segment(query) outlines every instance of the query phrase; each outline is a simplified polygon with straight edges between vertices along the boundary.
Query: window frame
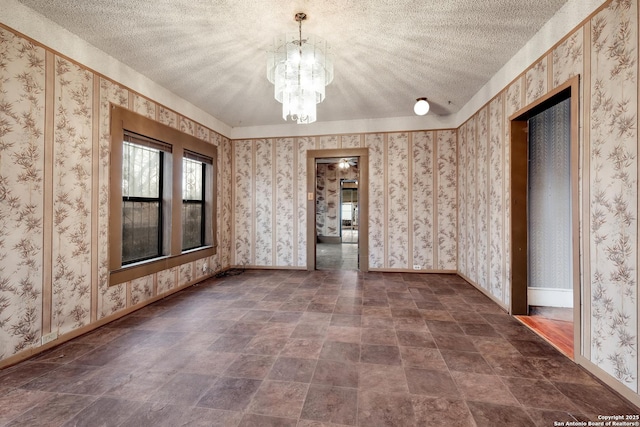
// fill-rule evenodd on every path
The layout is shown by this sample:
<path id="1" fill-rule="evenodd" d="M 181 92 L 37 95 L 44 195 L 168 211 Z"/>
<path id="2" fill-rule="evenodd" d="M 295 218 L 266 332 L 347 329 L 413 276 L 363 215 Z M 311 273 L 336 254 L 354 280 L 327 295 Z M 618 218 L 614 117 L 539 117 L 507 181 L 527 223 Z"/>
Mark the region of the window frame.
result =
<path id="1" fill-rule="evenodd" d="M 163 255 L 163 238 L 165 225 L 163 212 L 165 202 L 163 177 L 166 162 L 164 156 L 167 151 L 165 147 L 156 147 L 139 140 L 139 136 L 126 131 L 122 145 L 128 144 L 149 149 L 155 149 L 158 153 L 158 197 L 130 196 L 122 196 L 122 200 L 123 206 L 126 202 L 143 203 L 158 203 L 158 232 L 156 244 L 156 254 L 154 255 L 136 259 L 130 261 L 122 262 L 123 266 L 134 264 L 157 258 Z"/>
<path id="2" fill-rule="evenodd" d="M 216 235 L 217 219 L 217 149 L 214 145 L 119 106 L 111 104 L 111 121 L 110 126 L 111 136 L 110 159 L 109 224 L 108 242 L 109 246 L 109 285 L 119 284 L 216 254 L 217 248 Z M 164 153 L 165 157 L 169 157 L 164 175 L 165 195 L 165 202 L 163 228 L 163 254 L 159 257 L 129 264 L 122 265 L 122 148 L 125 130 L 146 137 L 171 145 L 171 153 Z M 205 245 L 191 250 L 182 251 L 182 161 L 185 151 L 200 154 L 212 160 L 211 177 L 206 180 L 211 186 L 209 194 L 205 196 L 206 204 L 211 209 L 207 212 Z"/>
<path id="3" fill-rule="evenodd" d="M 202 219 L 200 226 L 200 244 L 197 246 L 189 248 L 184 248 L 184 240 L 182 240 L 182 249 L 184 253 L 201 247 L 206 244 L 206 232 L 207 226 L 206 219 L 207 203 L 206 192 L 208 187 L 207 184 L 207 165 L 211 161 L 208 159 L 194 159 L 191 153 L 186 153 L 182 160 L 184 165 L 184 159 L 197 162 L 202 169 L 201 181 L 200 183 L 202 190 L 202 195 L 201 199 L 185 199 L 183 191 L 182 208 L 186 205 L 199 205 Z M 184 223 L 182 223 L 182 228 L 184 232 Z M 180 211 L 184 213 L 184 210 Z"/>

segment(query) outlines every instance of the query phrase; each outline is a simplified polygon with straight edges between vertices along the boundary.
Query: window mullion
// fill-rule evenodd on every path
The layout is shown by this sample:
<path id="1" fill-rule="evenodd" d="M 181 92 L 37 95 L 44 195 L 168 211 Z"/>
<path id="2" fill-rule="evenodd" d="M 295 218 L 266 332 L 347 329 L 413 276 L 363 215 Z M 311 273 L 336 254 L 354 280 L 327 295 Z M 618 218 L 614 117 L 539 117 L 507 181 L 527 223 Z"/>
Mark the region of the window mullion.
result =
<path id="1" fill-rule="evenodd" d="M 164 152 L 160 151 L 159 161 L 158 182 L 158 196 L 159 200 L 158 207 L 158 225 L 159 223 L 158 239 L 157 243 L 158 247 L 158 254 L 161 255 L 163 254 L 164 224 L 164 219 L 163 215 L 164 207 Z"/>

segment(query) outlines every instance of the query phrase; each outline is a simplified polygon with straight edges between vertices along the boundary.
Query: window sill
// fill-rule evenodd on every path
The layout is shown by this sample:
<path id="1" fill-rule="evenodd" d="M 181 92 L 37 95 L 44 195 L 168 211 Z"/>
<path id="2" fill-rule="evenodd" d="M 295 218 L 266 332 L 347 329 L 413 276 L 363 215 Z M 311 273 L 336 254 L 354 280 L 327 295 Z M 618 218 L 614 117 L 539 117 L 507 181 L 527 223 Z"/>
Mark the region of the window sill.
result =
<path id="1" fill-rule="evenodd" d="M 115 270 L 110 271 L 109 276 L 109 286 L 117 285 L 129 281 L 165 270 L 216 254 L 216 246 L 207 246 L 190 250 L 177 255 L 162 257 L 125 266 Z"/>

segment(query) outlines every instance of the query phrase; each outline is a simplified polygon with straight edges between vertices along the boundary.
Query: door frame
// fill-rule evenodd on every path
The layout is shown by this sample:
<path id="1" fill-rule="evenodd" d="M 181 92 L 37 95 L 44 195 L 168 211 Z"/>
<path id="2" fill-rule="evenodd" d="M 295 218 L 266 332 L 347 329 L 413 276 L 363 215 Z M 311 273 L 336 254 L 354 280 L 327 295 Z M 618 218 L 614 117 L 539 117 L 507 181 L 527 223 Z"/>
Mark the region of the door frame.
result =
<path id="1" fill-rule="evenodd" d="M 511 293 L 509 309 L 510 315 L 527 315 L 528 305 L 527 297 L 528 287 L 528 209 L 527 205 L 528 171 L 528 119 L 565 99 L 570 98 L 570 176 L 571 198 L 571 240 L 572 256 L 571 263 L 573 299 L 574 355 L 581 355 L 581 288 L 579 268 L 579 160 L 579 88 L 580 78 L 578 74 L 536 101 L 521 109 L 509 117 L 510 123 L 510 152 L 511 202 Z"/>
<path id="2" fill-rule="evenodd" d="M 359 175 L 358 180 L 358 194 L 359 198 L 358 209 L 359 237 L 358 244 L 358 267 L 360 272 L 368 272 L 368 183 L 369 179 L 368 172 L 369 161 L 368 156 L 368 148 L 345 148 L 341 149 L 307 150 L 307 271 L 314 271 L 316 267 L 316 242 L 317 238 L 316 229 L 316 159 L 354 157 L 358 158 Z"/>

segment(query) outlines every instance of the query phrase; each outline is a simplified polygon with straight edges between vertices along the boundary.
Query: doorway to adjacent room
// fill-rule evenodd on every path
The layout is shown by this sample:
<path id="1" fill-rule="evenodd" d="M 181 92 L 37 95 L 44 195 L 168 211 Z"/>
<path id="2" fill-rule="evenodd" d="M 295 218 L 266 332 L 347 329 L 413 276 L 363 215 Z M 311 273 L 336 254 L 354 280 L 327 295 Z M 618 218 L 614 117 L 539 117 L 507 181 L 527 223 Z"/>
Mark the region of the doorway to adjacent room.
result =
<path id="1" fill-rule="evenodd" d="M 350 149 L 312 150 L 307 152 L 307 265 L 308 270 L 322 269 L 331 270 L 353 270 L 368 271 L 367 204 L 368 196 L 366 187 L 368 180 L 368 149 L 356 148 Z"/>
<path id="2" fill-rule="evenodd" d="M 358 270 L 358 204 L 357 200 L 359 169 L 357 156 L 343 158 L 321 158 L 316 160 L 316 269 L 325 270 Z"/>
<path id="3" fill-rule="evenodd" d="M 578 273 L 578 133 L 577 119 L 578 107 L 577 96 L 578 78 L 576 77 L 530 106 L 511 116 L 512 237 L 513 266 L 512 274 L 511 313 L 572 359 L 579 350 L 580 330 L 580 289 Z"/>

